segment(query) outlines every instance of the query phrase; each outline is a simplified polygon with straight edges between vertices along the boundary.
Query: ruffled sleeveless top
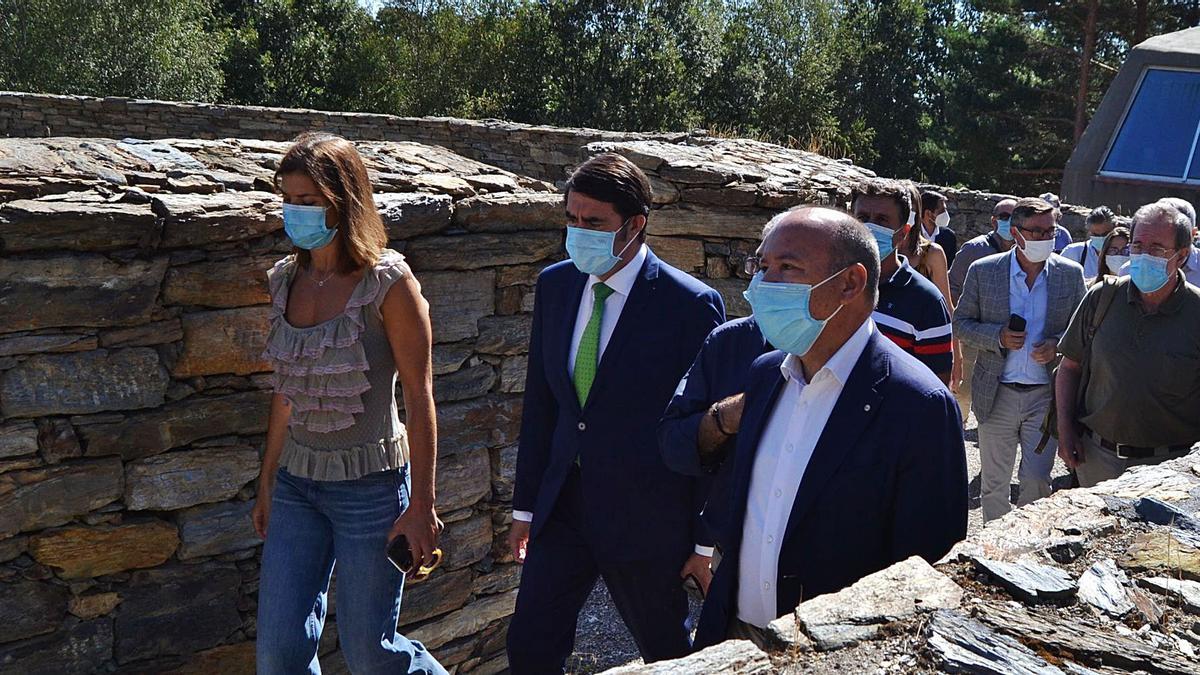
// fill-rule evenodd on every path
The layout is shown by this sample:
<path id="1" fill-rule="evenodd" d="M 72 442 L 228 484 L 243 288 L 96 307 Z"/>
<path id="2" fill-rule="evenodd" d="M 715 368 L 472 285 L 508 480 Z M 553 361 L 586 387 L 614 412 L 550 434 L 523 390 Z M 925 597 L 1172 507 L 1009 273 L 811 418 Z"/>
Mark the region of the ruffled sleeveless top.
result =
<path id="1" fill-rule="evenodd" d="M 412 273 L 401 254 L 386 248 L 373 268 L 366 270 L 340 315 L 318 325 L 302 328 L 293 327 L 286 319 L 288 296 L 297 268 L 293 255 L 281 260 L 267 273 L 271 298 L 270 325 L 264 356 L 274 367 L 274 391 L 284 395 L 291 404 L 291 415 L 280 463 L 292 475 L 318 480 L 351 480 L 376 471 L 398 468 L 408 462 L 408 445 L 404 426 L 399 420 L 395 395 L 396 369 L 393 354 L 381 318 L 381 305 L 393 283 Z"/>

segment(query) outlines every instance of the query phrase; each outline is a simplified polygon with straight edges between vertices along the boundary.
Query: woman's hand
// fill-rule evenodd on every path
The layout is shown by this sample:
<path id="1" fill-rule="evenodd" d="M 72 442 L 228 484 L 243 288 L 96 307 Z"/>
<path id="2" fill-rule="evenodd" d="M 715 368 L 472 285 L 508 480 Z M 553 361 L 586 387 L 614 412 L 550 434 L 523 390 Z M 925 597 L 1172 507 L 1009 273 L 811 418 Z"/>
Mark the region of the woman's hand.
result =
<path id="1" fill-rule="evenodd" d="M 388 535 L 388 544 L 399 535 L 404 535 L 408 541 L 414 564 L 414 572 L 420 567 L 432 565 L 435 561 L 434 550 L 438 548 L 438 539 L 445 526 L 437 516 L 433 504 L 414 501 L 394 523 Z"/>
<path id="2" fill-rule="evenodd" d="M 260 476 L 256 499 L 251 515 L 254 528 L 260 538 L 266 540 L 269 519 L 272 495 L 274 487 L 274 479 L 264 475 Z"/>

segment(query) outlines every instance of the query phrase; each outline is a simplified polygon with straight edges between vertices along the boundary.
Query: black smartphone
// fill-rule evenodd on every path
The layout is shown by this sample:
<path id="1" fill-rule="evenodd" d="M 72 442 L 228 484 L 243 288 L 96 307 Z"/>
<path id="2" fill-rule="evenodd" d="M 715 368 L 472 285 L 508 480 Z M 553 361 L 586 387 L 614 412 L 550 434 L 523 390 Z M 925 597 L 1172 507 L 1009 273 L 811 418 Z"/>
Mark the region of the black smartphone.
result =
<path id="1" fill-rule="evenodd" d="M 1010 315 L 1008 326 L 1009 330 L 1015 332 L 1024 332 L 1026 329 L 1026 318 L 1014 313 Z"/>
<path id="2" fill-rule="evenodd" d="M 387 551 L 387 555 L 392 564 L 400 571 L 406 574 L 410 574 L 413 570 L 414 563 L 411 548 L 404 535 L 397 535 L 388 546 Z"/>

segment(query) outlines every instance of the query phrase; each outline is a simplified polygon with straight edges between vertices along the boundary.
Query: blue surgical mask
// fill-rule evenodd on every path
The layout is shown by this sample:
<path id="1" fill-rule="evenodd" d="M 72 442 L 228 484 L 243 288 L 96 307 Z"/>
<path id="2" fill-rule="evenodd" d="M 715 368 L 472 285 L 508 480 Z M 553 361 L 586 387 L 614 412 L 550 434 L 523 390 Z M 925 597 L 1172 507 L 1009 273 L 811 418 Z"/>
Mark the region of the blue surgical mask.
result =
<path id="1" fill-rule="evenodd" d="M 1013 236 L 1011 230 L 1011 219 L 1006 218 L 997 220 L 996 234 L 1006 241 L 1013 241 Z"/>
<path id="2" fill-rule="evenodd" d="M 627 221 L 617 231 L 607 232 L 569 226 L 567 227 L 566 248 L 570 258 L 580 272 L 598 277 L 608 273 L 622 258 L 613 252 L 617 233 L 624 229 Z M 626 245 L 626 249 L 633 242 L 632 238 Z"/>
<path id="3" fill-rule="evenodd" d="M 881 260 L 891 254 L 894 250 L 893 240 L 895 232 L 885 227 L 870 222 L 864 223 L 875 238 L 879 251 L 879 255 Z"/>
<path id="4" fill-rule="evenodd" d="M 1130 265 L 1129 270 L 1131 279 L 1140 292 L 1147 293 L 1152 293 L 1164 287 L 1170 280 L 1167 270 L 1169 260 L 1146 253 L 1130 255 Z"/>
<path id="5" fill-rule="evenodd" d="M 1090 244 L 1097 254 L 1104 250 L 1104 242 L 1107 236 L 1102 235 L 1098 236 L 1090 236 L 1089 239 Z"/>
<path id="6" fill-rule="evenodd" d="M 755 274 L 748 289 L 742 294 L 750 304 L 757 324 L 770 344 L 790 354 L 800 357 L 808 353 L 830 319 L 840 310 L 841 306 L 828 318 L 820 321 L 812 316 L 809 304 L 812 290 L 837 276 L 841 271 L 816 284 L 765 282 L 761 271 Z"/>
<path id="7" fill-rule="evenodd" d="M 294 245 L 302 249 L 311 250 L 321 248 L 329 244 L 337 234 L 337 230 L 326 228 L 326 208 L 319 206 L 296 205 L 283 203 L 283 220 L 286 233 Z"/>

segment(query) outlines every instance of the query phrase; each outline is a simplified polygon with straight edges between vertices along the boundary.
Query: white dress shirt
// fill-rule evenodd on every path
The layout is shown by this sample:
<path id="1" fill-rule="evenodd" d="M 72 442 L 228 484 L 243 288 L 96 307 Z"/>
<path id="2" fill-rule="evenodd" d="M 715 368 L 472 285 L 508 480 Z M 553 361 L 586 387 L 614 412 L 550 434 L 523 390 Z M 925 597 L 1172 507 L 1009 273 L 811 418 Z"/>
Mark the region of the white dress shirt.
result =
<path id="1" fill-rule="evenodd" d="M 811 383 L 806 382 L 799 359 L 793 355 L 787 356 L 780 366 L 786 382 L 767 421 L 760 439 L 752 471 L 740 552 L 737 603 L 737 616 L 741 621 L 763 628 L 778 617 L 776 604 L 779 554 L 794 502 L 809 461 L 848 378 L 875 329 L 869 318 L 843 345 L 814 376 Z"/>
<path id="2" fill-rule="evenodd" d="M 616 326 L 629 295 L 638 277 L 648 254 L 646 245 L 642 244 L 634 258 L 624 267 L 609 278 L 604 283 L 614 291 L 605 301 L 599 339 L 598 364 L 601 359 Z M 569 375 L 573 377 L 576 357 L 583 334 L 591 317 L 594 304 L 594 296 L 593 287 L 601 280 L 596 276 L 590 274 L 581 297 L 566 366 Z M 528 522 L 533 521 L 533 512 L 514 510 L 513 515 L 514 520 Z"/>
<path id="3" fill-rule="evenodd" d="M 1084 269 L 1084 275 L 1085 279 L 1093 279 L 1097 277 L 1099 273 L 1098 262 L 1099 264 L 1099 253 L 1092 247 L 1090 240 L 1079 242 L 1075 242 L 1067 246 L 1060 255 L 1080 264 Z"/>
<path id="4" fill-rule="evenodd" d="M 1044 264 L 1031 289 L 1027 281 L 1028 277 L 1020 265 L 1015 251 L 1011 254 L 1010 271 L 1010 312 L 1022 316 L 1026 321 L 1024 345 L 1018 350 L 1008 350 L 1000 382 L 1033 385 L 1049 384 L 1051 379 L 1045 365 L 1033 361 L 1032 354 L 1037 345 L 1045 339 L 1045 326 L 1048 298 L 1047 284 L 1049 263 Z"/>

